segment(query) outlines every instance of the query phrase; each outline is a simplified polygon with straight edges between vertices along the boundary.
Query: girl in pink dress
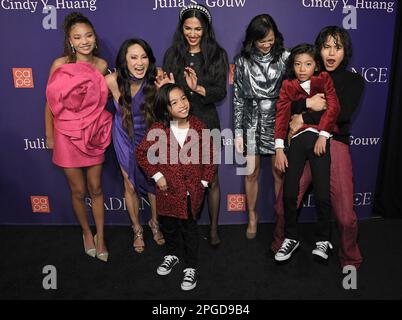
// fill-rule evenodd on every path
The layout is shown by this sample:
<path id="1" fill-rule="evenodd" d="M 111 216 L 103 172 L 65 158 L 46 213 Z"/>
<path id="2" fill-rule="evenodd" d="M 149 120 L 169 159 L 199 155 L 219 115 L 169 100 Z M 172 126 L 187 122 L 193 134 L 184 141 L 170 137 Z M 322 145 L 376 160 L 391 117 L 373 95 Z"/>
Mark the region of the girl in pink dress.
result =
<path id="1" fill-rule="evenodd" d="M 45 107 L 46 135 L 46 142 L 49 149 L 53 149 L 53 162 L 64 169 L 71 191 L 72 203 L 75 214 L 82 228 L 84 248 L 86 254 L 107 262 L 108 254 L 104 240 L 104 220 L 103 195 L 101 185 L 102 164 L 104 160 L 104 152 L 111 140 L 112 115 L 105 110 L 108 90 L 104 77 L 107 71 L 107 65 L 106 61 L 98 57 L 97 35 L 91 22 L 81 13 L 73 12 L 64 19 L 64 55 L 53 62 L 46 91 L 47 102 Z M 84 199 L 87 191 L 87 186 L 92 202 L 92 208 L 97 234 L 93 237 L 88 221 Z"/>

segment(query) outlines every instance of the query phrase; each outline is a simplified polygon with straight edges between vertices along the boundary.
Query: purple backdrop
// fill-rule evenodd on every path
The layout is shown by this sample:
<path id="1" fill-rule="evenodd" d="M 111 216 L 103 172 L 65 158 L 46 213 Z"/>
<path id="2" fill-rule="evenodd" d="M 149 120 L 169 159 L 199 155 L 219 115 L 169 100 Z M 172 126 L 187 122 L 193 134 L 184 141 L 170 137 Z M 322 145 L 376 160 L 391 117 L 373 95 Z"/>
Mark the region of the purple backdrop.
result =
<path id="1" fill-rule="evenodd" d="M 68 186 L 61 169 L 51 164 L 51 152 L 44 147 L 44 118 L 45 90 L 50 65 L 62 52 L 63 34 L 61 26 L 65 15 L 72 11 L 71 6 L 87 15 L 93 23 L 100 38 L 102 55 L 113 69 L 115 55 L 123 40 L 133 37 L 140 37 L 149 42 L 160 66 L 164 52 L 170 44 L 178 19 L 179 7 L 195 2 L 188 0 L 170 0 L 69 1 L 53 0 L 45 1 L 0 1 L 0 33 L 3 40 L 0 71 L 1 82 L 0 139 L 3 152 L 0 159 L 1 185 L 0 200 L 4 205 L 0 219 L 0 224 L 76 224 L 72 211 Z M 354 166 L 355 196 L 355 208 L 360 219 L 370 217 L 388 92 L 397 1 L 371 1 L 257 0 L 208 0 L 196 2 L 206 5 L 210 8 L 218 41 L 227 51 L 231 62 L 240 48 L 246 26 L 253 16 L 266 12 L 273 16 L 285 38 L 285 47 L 291 47 L 301 42 L 313 42 L 318 31 L 326 25 L 342 25 L 344 21 L 349 21 L 349 12 L 343 13 L 343 5 L 357 6 L 356 28 L 349 30 L 354 43 L 354 55 L 350 69 L 363 75 L 366 81 L 366 88 L 361 106 L 355 117 L 352 133 L 351 148 Z M 124 205 L 122 180 L 112 146 L 107 151 L 103 177 L 103 183 L 107 224 L 129 224 L 129 219 Z M 220 165 L 221 190 L 222 188 L 220 223 L 244 223 L 247 219 L 240 194 L 244 193 L 243 178 L 235 175 L 235 165 Z M 274 197 L 270 162 L 267 157 L 262 164 L 260 195 L 258 205 L 261 221 L 274 221 L 273 203 Z M 232 128 L 232 88 L 228 84 L 228 96 L 219 106 L 222 128 Z M 301 219 L 305 221 L 314 219 L 314 200 L 310 195 L 306 200 Z M 44 3 L 55 7 L 56 29 L 45 29 L 46 25 L 52 24 L 52 11 L 43 13 Z M 141 221 L 149 219 L 149 205 L 143 200 L 141 206 Z M 208 223 L 208 214 L 204 207 L 200 223 Z M 13 68 L 32 68 L 19 71 Z"/>

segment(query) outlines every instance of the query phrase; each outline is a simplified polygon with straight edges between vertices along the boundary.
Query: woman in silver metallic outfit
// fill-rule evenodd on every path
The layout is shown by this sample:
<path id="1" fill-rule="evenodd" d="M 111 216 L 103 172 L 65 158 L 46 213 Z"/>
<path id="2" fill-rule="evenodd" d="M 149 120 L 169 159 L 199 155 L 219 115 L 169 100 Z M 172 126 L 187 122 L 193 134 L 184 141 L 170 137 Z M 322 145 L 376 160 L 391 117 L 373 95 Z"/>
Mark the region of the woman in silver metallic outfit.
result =
<path id="1" fill-rule="evenodd" d="M 274 20 L 267 14 L 262 14 L 253 18 L 247 28 L 246 34 L 241 53 L 235 57 L 234 90 L 234 96 L 233 100 L 234 108 L 235 148 L 238 153 L 246 153 L 247 167 L 252 169 L 245 178 L 245 187 L 249 217 L 249 221 L 246 233 L 248 239 L 256 238 L 258 217 L 256 210 L 256 204 L 258 192 L 258 180 L 260 169 L 260 155 L 266 155 L 271 156 L 273 174 L 275 186 L 275 197 L 278 193 L 282 182 L 282 174 L 275 169 L 274 129 L 275 125 L 276 103 L 278 99 L 280 87 L 286 71 L 286 61 L 290 53 L 283 48 L 283 35 L 279 32 Z"/>

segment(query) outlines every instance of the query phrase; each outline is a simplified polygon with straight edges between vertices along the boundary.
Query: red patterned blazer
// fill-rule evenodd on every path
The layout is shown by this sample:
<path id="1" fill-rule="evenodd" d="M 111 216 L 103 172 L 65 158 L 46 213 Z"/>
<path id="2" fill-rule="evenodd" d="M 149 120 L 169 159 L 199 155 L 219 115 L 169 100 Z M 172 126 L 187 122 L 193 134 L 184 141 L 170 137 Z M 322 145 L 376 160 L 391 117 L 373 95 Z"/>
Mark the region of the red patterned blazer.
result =
<path id="1" fill-rule="evenodd" d="M 207 128 L 197 117 L 189 116 L 190 127 L 184 143 L 183 147 L 180 146 L 171 130 L 159 122 L 154 123 L 148 130 L 142 141 L 136 149 L 136 153 L 137 161 L 149 178 L 159 172 L 163 174 L 167 182 L 168 187 L 167 191 L 161 191 L 158 187 L 156 193 L 157 211 L 159 215 L 166 216 L 176 217 L 180 219 L 187 219 L 187 192 L 189 192 L 191 199 L 191 208 L 194 219 L 197 218 L 204 197 L 205 189 L 200 180 L 211 182 L 217 169 L 217 165 L 213 163 L 213 153 L 215 149 L 213 147 L 212 139 L 202 139 L 202 130 Z M 188 164 L 178 155 L 184 155 L 190 160 Z"/>
<path id="2" fill-rule="evenodd" d="M 324 93 L 327 103 L 327 108 L 321 117 L 318 125 L 304 124 L 298 132 L 302 131 L 309 127 L 314 127 L 319 131 L 323 130 L 329 133 L 334 133 L 336 121 L 340 111 L 340 104 L 330 75 L 325 71 L 316 76 L 312 76 L 310 86 L 310 95 L 300 86 L 298 79 L 288 80 L 284 80 L 280 92 L 280 96 L 277 102 L 276 106 L 275 139 L 285 139 L 287 135 L 289 123 L 292 113 L 292 102 L 297 100 L 309 98 L 318 93 Z M 306 109 L 305 112 L 315 112 Z"/>

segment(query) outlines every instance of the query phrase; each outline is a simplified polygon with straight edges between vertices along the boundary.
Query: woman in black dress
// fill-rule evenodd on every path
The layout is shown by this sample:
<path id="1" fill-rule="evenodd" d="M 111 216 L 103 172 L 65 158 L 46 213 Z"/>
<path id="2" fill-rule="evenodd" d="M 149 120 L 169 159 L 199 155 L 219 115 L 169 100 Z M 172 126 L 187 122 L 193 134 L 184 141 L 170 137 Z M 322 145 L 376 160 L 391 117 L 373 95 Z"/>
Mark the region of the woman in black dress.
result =
<path id="1" fill-rule="evenodd" d="M 163 68 L 166 73 L 174 77 L 176 83 L 185 88 L 186 94 L 189 98 L 192 114 L 199 118 L 210 129 L 220 129 L 220 123 L 215 104 L 226 97 L 226 87 L 228 67 L 228 61 L 226 52 L 216 41 L 212 24 L 212 16 L 206 7 L 197 4 L 193 4 L 183 8 L 180 12 L 179 22 L 174 35 L 172 46 L 165 52 Z M 210 245 L 218 245 L 220 241 L 217 231 L 220 196 L 218 173 L 216 173 L 213 181 L 208 189 L 208 205 L 210 217 Z"/>

